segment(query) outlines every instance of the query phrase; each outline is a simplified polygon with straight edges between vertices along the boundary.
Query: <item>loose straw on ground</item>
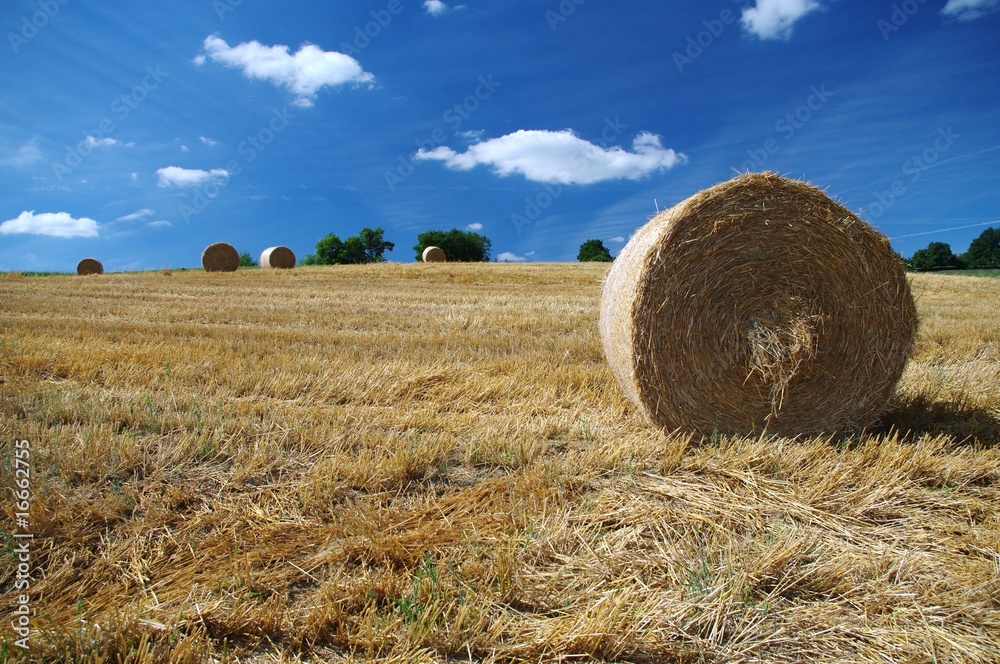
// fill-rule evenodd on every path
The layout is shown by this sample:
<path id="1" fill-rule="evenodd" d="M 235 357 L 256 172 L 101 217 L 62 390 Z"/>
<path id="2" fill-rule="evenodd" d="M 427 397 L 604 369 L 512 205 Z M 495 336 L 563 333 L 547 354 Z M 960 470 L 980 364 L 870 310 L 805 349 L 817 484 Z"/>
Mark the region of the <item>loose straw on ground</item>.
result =
<path id="1" fill-rule="evenodd" d="M 296 263 L 296 258 L 294 253 L 289 248 L 282 246 L 278 246 L 265 249 L 260 256 L 260 268 L 290 269 L 294 268 Z"/>
<path id="2" fill-rule="evenodd" d="M 231 244 L 220 242 L 211 245 L 206 248 L 202 255 L 202 264 L 205 271 L 214 272 L 214 271 L 229 272 L 236 271 L 239 267 L 240 261 L 238 252 Z"/>
<path id="3" fill-rule="evenodd" d="M 769 173 L 744 175 L 701 192 L 657 216 L 637 231 L 616 259 L 603 286 L 599 326 L 606 357 L 625 393 L 658 427 L 699 431 L 703 433 L 766 431 L 788 435 L 866 427 L 875 422 L 890 400 L 913 344 L 917 320 L 903 265 L 884 236 L 813 186 Z"/>

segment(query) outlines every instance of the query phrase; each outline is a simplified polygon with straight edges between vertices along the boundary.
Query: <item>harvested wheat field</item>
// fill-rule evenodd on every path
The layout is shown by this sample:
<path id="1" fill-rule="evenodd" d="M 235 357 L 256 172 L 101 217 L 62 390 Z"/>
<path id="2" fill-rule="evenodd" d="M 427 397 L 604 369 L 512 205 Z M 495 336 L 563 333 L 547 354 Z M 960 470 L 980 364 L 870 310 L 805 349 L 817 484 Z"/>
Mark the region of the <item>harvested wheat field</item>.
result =
<path id="1" fill-rule="evenodd" d="M 31 658 L 47 661 L 100 662 L 801 662 L 1000 662 L 1000 280 L 933 275 L 911 277 L 920 323 L 915 353 L 882 424 L 868 432 L 800 438 L 715 436 L 703 440 L 656 430 L 624 396 L 604 359 L 596 323 L 605 264 L 469 265 L 448 263 L 245 271 L 109 274 L 100 279 L 0 277 L 0 404 L 4 486 L 11 486 L 14 440 L 28 440 L 31 448 Z M 13 542 L 6 533 L 0 577 L 6 655 L 17 658 L 8 616 L 15 602 Z M 14 520 L 14 501 L 4 492 L 5 533 Z"/>

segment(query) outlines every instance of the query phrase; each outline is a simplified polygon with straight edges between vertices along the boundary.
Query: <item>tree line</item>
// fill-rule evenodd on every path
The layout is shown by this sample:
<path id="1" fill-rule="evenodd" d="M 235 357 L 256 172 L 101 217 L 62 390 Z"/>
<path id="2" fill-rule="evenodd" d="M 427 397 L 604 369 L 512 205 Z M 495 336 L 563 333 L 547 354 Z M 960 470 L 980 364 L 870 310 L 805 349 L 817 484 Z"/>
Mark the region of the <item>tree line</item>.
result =
<path id="1" fill-rule="evenodd" d="M 300 261 L 300 265 L 324 265 L 376 263 L 385 261 L 384 254 L 395 249 L 395 243 L 384 240 L 384 229 L 365 227 L 357 235 L 342 239 L 333 232 L 318 241 L 315 251 Z M 414 247 L 416 261 L 422 260 L 423 251 L 429 246 L 436 246 L 443 250 L 449 262 L 485 262 L 490 260 L 492 243 L 488 237 L 472 231 L 464 231 L 454 228 L 448 231 L 432 230 L 418 234 L 417 243 Z M 588 240 L 581 245 L 577 260 L 611 262 L 613 258 L 601 240 Z M 241 256 L 241 264 L 253 264 L 249 253 Z"/>
<path id="2" fill-rule="evenodd" d="M 915 271 L 925 271 L 959 269 L 1000 269 L 1000 230 L 990 227 L 972 241 L 967 251 L 959 255 L 954 254 L 949 244 L 942 242 L 933 242 L 904 261 L 908 269 Z M 360 264 L 383 262 L 385 253 L 394 249 L 395 243 L 384 240 L 384 229 L 365 227 L 356 235 L 343 240 L 333 232 L 318 241 L 315 252 L 300 261 L 302 265 Z M 491 259 L 491 240 L 478 233 L 453 228 L 449 231 L 432 230 L 419 234 L 417 243 L 414 247 L 416 261 L 421 261 L 423 252 L 429 245 L 441 248 L 450 262 L 485 262 Z M 577 257 L 579 262 L 612 262 L 614 258 L 601 239 L 589 239 L 581 244 Z M 256 265 L 249 253 L 241 255 L 241 265 Z"/>
<path id="3" fill-rule="evenodd" d="M 356 235 L 343 240 L 333 232 L 318 241 L 314 253 L 308 255 L 299 262 L 303 265 L 363 264 L 385 262 L 384 254 L 395 249 L 395 243 L 384 239 L 384 230 L 379 227 L 374 229 L 365 227 Z M 491 239 L 474 232 L 454 229 L 449 231 L 433 230 L 418 234 L 418 241 L 414 248 L 417 260 L 421 261 L 423 251 L 429 246 L 437 246 L 443 250 L 449 261 L 462 262 L 484 262 L 490 260 Z"/>
<path id="4" fill-rule="evenodd" d="M 1000 230 L 989 227 L 981 235 L 972 241 L 967 251 L 958 255 L 954 254 L 949 244 L 942 242 L 931 242 L 926 248 L 918 250 L 908 259 L 904 259 L 908 269 L 915 271 L 953 270 L 970 269 L 1000 269 Z"/>

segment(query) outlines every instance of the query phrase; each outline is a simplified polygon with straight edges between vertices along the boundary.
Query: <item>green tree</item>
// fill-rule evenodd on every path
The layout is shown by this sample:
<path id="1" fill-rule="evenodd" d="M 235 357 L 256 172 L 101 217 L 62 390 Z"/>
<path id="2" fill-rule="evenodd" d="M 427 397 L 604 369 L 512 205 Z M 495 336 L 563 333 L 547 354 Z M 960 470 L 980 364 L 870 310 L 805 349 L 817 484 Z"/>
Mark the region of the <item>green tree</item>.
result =
<path id="1" fill-rule="evenodd" d="M 305 257 L 302 262 L 303 265 L 357 264 L 379 262 L 384 262 L 384 253 L 394 249 L 394 243 L 384 240 L 384 230 L 380 228 L 371 229 L 366 227 L 362 229 L 358 235 L 349 237 L 343 241 L 335 234 L 331 233 L 320 240 L 316 246 L 316 252 Z"/>
<path id="2" fill-rule="evenodd" d="M 337 234 L 331 233 L 326 236 L 317 242 L 316 253 L 307 255 L 302 261 L 304 265 L 334 265 L 343 243 Z"/>
<path id="3" fill-rule="evenodd" d="M 948 269 L 961 269 L 963 265 L 957 256 L 953 253 L 949 244 L 940 242 L 931 242 L 927 248 L 916 251 L 907 263 L 911 270 L 924 271 Z"/>
<path id="4" fill-rule="evenodd" d="M 384 262 L 384 253 L 393 250 L 396 245 L 392 242 L 384 240 L 384 230 L 380 227 L 373 229 L 367 227 L 362 229 L 357 237 L 363 250 L 363 262 L 369 263 L 374 262 Z"/>
<path id="5" fill-rule="evenodd" d="M 242 252 L 239 256 L 239 263 L 240 267 L 256 267 L 260 265 L 253 257 L 249 252 Z"/>
<path id="6" fill-rule="evenodd" d="M 980 269 L 993 269 L 1000 268 L 1000 230 L 990 227 L 985 230 L 980 236 L 973 240 L 967 252 L 962 256 L 969 268 Z"/>
<path id="7" fill-rule="evenodd" d="M 580 247 L 577 260 L 581 262 L 612 262 L 613 260 L 609 250 L 605 247 L 602 240 L 598 239 L 589 239 L 583 243 Z"/>
<path id="8" fill-rule="evenodd" d="M 437 246 L 443 250 L 449 262 L 484 262 L 490 260 L 491 240 L 483 235 L 469 231 L 462 231 L 454 228 L 449 231 L 431 230 L 418 235 L 418 242 L 414 247 L 417 262 L 422 260 L 422 253 L 427 246 Z"/>

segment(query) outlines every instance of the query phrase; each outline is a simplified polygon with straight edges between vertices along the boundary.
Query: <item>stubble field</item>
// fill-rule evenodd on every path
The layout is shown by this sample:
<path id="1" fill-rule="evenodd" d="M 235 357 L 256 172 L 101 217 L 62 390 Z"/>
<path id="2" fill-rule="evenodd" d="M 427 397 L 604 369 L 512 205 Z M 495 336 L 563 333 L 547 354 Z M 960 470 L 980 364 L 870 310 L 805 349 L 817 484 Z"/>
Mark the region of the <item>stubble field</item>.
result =
<path id="1" fill-rule="evenodd" d="M 596 324 L 603 265 L 384 265 L 214 274 L 199 271 L 40 278 L 0 275 L 0 470 L 4 527 L 0 566 L 2 657 L 18 660 L 93 662 L 556 662 L 578 660 L 637 662 L 998 662 L 1000 653 L 1000 280 L 936 275 L 912 277 L 921 322 L 917 348 L 891 409 L 877 431 L 796 440 L 766 436 L 701 440 L 656 430 L 625 400 L 603 359 Z M 13 484 L 15 440 L 31 444 L 31 651 L 15 647 L 10 617 L 17 600 Z"/>

